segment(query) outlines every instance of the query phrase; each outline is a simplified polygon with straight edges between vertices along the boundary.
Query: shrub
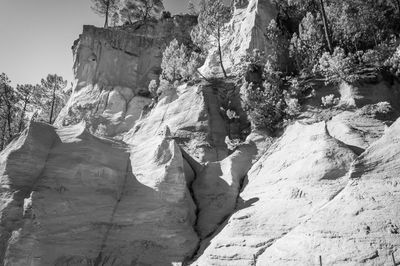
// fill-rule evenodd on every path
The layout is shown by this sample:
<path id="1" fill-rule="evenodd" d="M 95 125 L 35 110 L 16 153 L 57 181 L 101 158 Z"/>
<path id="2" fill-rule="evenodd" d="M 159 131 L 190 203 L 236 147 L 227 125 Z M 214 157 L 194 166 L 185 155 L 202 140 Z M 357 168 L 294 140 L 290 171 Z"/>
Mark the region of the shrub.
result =
<path id="1" fill-rule="evenodd" d="M 399 77 L 400 75 L 400 45 L 399 45 L 394 53 L 385 61 L 384 65 L 388 67 L 393 74 Z"/>
<path id="2" fill-rule="evenodd" d="M 175 38 L 164 51 L 161 65 L 162 71 L 161 75 L 162 79 L 166 80 L 172 83 L 176 81 L 187 80 L 192 78 L 195 74 L 199 65 L 200 59 L 200 55 L 194 52 L 190 53 L 187 47 L 183 44 L 179 45 L 178 41 Z"/>
<path id="3" fill-rule="evenodd" d="M 163 11 L 161 15 L 162 20 L 163 19 L 167 19 L 172 17 L 170 12 L 168 11 Z"/>
<path id="4" fill-rule="evenodd" d="M 150 93 L 153 98 L 156 98 L 158 96 L 157 93 L 158 85 L 156 80 L 151 80 L 148 87 Z"/>
<path id="5" fill-rule="evenodd" d="M 297 98 L 286 98 L 285 100 L 286 106 L 285 111 L 284 109 L 285 114 L 289 117 L 295 117 L 300 113 L 301 109 L 301 107 Z"/>
<path id="6" fill-rule="evenodd" d="M 264 82 L 263 87 L 255 87 L 251 82 L 250 84 L 246 83 L 242 86 L 241 91 L 243 109 L 245 110 L 254 129 L 259 129 L 268 129 L 266 130 L 274 131 L 283 118 L 284 114 L 284 110 L 285 106 L 282 94 L 279 87 L 272 83 L 268 82 Z"/>
<path id="7" fill-rule="evenodd" d="M 325 78 L 325 82 L 328 84 L 338 84 L 344 81 L 350 83 L 355 82 L 359 77 L 353 73 L 356 67 L 351 56 L 347 56 L 343 48 L 337 47 L 334 51 L 332 55 L 327 52 L 324 53 L 319 60 L 319 64 L 315 66 L 314 72 L 322 74 Z"/>
<path id="8" fill-rule="evenodd" d="M 337 98 L 332 94 L 326 96 L 321 98 L 322 104 L 325 107 L 331 107 L 337 105 L 339 103 L 339 99 Z"/>
<path id="9" fill-rule="evenodd" d="M 290 57 L 292 58 L 296 65 L 298 72 L 303 75 L 311 75 L 313 68 L 317 63 L 323 51 L 324 46 L 323 41 L 324 38 L 321 27 L 318 22 L 316 17 L 309 12 L 308 12 L 301 22 L 299 26 L 299 33 L 294 33 L 290 42 L 289 53 Z"/>

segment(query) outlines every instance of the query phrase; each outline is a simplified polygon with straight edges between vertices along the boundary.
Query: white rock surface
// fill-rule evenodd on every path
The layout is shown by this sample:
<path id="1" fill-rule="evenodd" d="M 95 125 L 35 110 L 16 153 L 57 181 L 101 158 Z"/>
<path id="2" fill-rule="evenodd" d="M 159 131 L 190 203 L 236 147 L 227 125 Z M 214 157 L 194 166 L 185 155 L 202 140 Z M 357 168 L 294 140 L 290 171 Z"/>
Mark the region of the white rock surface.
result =
<path id="1" fill-rule="evenodd" d="M 239 63 L 247 54 L 255 49 L 269 53 L 269 49 L 265 38 L 266 30 L 272 19 L 276 19 L 277 15 L 275 4 L 270 0 L 245 0 L 243 4 L 235 7 L 232 18 L 226 26 L 222 36 L 222 43 L 221 41 L 224 66 L 229 74 L 232 72 L 235 65 Z M 222 73 L 219 63 L 219 56 L 215 48 L 209 55 L 200 71 L 207 75 L 217 75 Z"/>
<path id="2" fill-rule="evenodd" d="M 156 135 L 143 143 L 131 146 L 118 142 L 97 138 L 88 133 L 83 123 L 55 131 L 51 127 L 35 123 L 17 140 L 1 156 L 3 194 L 2 223 L 2 250 L 6 249 L 4 265 L 99 265 L 107 265 L 113 261 L 114 265 L 163 265 L 182 262 L 193 253 L 197 246 L 197 236 L 193 230 L 195 208 L 189 192 L 183 170 L 184 162 L 179 148 L 174 140 L 167 134 Z"/>
<path id="3" fill-rule="evenodd" d="M 358 154 L 360 154 L 367 148 L 375 141 L 379 139 L 383 134 L 386 126 L 382 121 L 369 117 L 358 114 L 354 112 L 345 111 L 335 116 L 327 122 L 327 128 L 330 135 L 335 138 L 349 146 L 350 148 Z"/>
<path id="4" fill-rule="evenodd" d="M 368 148 L 364 154 L 357 159 L 350 173 L 349 184 L 328 204 L 319 209 L 305 222 L 277 241 L 259 257 L 257 265 L 309 265 L 316 264 L 320 255 L 324 265 L 392 265 L 392 252 L 397 262 L 400 255 L 400 203 L 399 175 L 400 167 L 400 119 L 386 132 L 385 136 Z"/>
<path id="5" fill-rule="evenodd" d="M 125 135 L 124 142 L 131 143 L 145 141 L 151 136 L 155 135 L 158 131 L 166 126 L 169 127 L 176 141 L 193 157 L 197 158 L 200 162 L 211 161 L 218 161 L 226 158 L 228 151 L 224 140 L 227 134 L 225 123 L 220 113 L 220 104 L 218 100 L 218 93 L 216 89 L 207 84 L 201 83 L 191 86 L 185 84 L 166 93 L 152 110 L 143 119 L 139 121 L 132 130 Z"/>
<path id="6" fill-rule="evenodd" d="M 258 256 L 262 253 L 277 240 L 305 221 L 314 212 L 326 204 L 345 187 L 347 180 L 346 173 L 349 169 L 352 162 L 356 157 L 352 151 L 329 136 L 326 131 L 326 126 L 324 122 L 312 125 L 302 125 L 297 123 L 289 127 L 284 134 L 252 168 L 244 185 L 244 190 L 240 193 L 236 209 L 230 217 L 209 240 L 202 242 L 198 259 L 191 265 L 254 265 Z"/>
<path id="7" fill-rule="evenodd" d="M 234 211 L 243 180 L 250 169 L 252 165 L 252 159 L 257 155 L 257 148 L 253 142 L 252 144 L 245 144 L 240 147 L 228 157 L 221 161 L 206 164 L 202 172 L 198 174 L 192 188 L 198 207 L 197 222 L 196 227 L 200 237 L 205 238 L 215 231 L 220 224 Z"/>
<path id="8" fill-rule="evenodd" d="M 190 31 L 197 21 L 196 17 L 187 15 L 178 15 L 173 18 L 163 19 L 156 21 L 150 21 L 144 25 L 136 25 L 105 29 L 92 26 L 84 26 L 83 32 L 73 46 L 74 60 L 74 72 L 75 78 L 72 95 L 69 101 L 56 120 L 56 126 L 72 125 L 84 120 L 88 123 L 91 130 L 96 133 L 98 126 L 105 127 L 106 130 L 101 130 L 103 135 L 114 137 L 123 133 L 132 128 L 139 117 L 144 107 L 150 103 L 152 99 L 146 99 L 142 96 L 149 97 L 148 84 L 153 79 L 158 79 L 161 69 L 162 53 L 167 45 L 175 38 L 186 44 L 190 44 Z"/>

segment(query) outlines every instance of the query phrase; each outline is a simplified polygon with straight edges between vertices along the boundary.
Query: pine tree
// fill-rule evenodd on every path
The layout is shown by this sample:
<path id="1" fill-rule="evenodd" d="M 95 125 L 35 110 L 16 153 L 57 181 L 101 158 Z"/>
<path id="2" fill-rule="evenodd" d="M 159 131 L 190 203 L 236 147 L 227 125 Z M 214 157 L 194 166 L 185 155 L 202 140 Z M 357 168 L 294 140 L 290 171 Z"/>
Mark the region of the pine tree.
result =
<path id="1" fill-rule="evenodd" d="M 226 71 L 223 64 L 223 60 L 221 42 L 222 32 L 221 32 L 224 25 L 228 20 L 230 15 L 230 11 L 228 7 L 224 5 L 221 0 L 208 0 L 201 3 L 200 8 L 200 12 L 198 20 L 198 25 L 194 29 L 191 34 L 193 40 L 203 51 L 203 52 L 208 50 L 211 48 L 208 38 L 211 37 L 216 41 L 221 69 L 225 77 L 227 77 Z"/>
<path id="2" fill-rule="evenodd" d="M 194 5 L 193 0 L 191 0 L 188 2 L 187 11 L 188 9 L 188 14 L 193 15 L 198 15 L 199 12 L 198 11 L 196 8 L 195 3 Z"/>
<path id="3" fill-rule="evenodd" d="M 58 76 L 55 74 L 53 75 L 49 74 L 46 78 L 41 80 L 42 86 L 42 92 L 39 96 L 37 102 L 42 105 L 43 111 L 41 115 L 43 120 L 47 120 L 48 123 L 51 124 L 54 122 L 56 117 L 65 103 L 67 98 L 63 90 L 66 86 L 66 82 L 64 81 L 62 77 Z"/>
<path id="4" fill-rule="evenodd" d="M 107 28 L 109 23 L 108 23 L 110 15 L 115 13 L 118 11 L 119 7 L 119 1 L 121 0 L 91 0 L 93 5 L 91 7 L 93 11 L 101 16 L 105 16 L 105 21 L 104 28 Z"/>
<path id="5" fill-rule="evenodd" d="M 163 5 L 162 0 L 125 0 L 123 7 L 120 12 L 121 16 L 121 20 L 125 23 L 131 24 L 136 21 L 141 21 L 146 22 L 149 18 L 157 16 L 159 14 L 161 14 L 164 9 Z"/>

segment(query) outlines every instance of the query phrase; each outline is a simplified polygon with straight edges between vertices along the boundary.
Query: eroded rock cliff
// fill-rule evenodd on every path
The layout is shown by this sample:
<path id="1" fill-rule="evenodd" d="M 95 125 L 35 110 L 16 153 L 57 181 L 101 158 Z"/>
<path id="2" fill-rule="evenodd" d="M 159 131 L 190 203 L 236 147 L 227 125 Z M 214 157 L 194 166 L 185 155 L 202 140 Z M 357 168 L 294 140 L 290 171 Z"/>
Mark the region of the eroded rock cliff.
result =
<path id="1" fill-rule="evenodd" d="M 147 95 L 147 83 L 158 75 L 162 50 L 173 37 L 189 43 L 189 31 L 197 20 L 189 16 L 178 16 L 173 18 L 127 28 L 99 29 L 88 25 L 74 47 L 76 80 L 72 96 L 54 126 L 34 122 L 0 154 L 1 205 L 0 212 L 0 260 L 3 265 L 161 265 L 316 265 L 322 259 L 323 265 L 387 265 L 393 253 L 396 258 L 400 256 L 399 155 L 400 119 L 393 123 L 398 116 L 399 84 L 362 84 L 358 86 L 322 87 L 316 92 L 317 96 L 307 100 L 297 122 L 292 123 L 276 137 L 261 131 L 250 131 L 249 124 L 240 104 L 239 89 L 234 80 L 213 78 L 208 81 L 192 81 L 164 91 L 151 109 L 144 108 L 151 102 Z M 264 30 L 276 13 L 270 1 L 250 0 L 237 3 L 232 21 L 226 27 L 235 38 L 224 40 L 224 57 L 229 69 L 238 63 L 248 50 L 267 47 L 263 38 Z M 322 109 L 320 97 L 332 94 L 347 108 Z M 217 72 L 211 55 L 202 70 L 212 74 Z M 382 112 L 390 102 L 395 112 Z M 236 114 L 234 118 L 227 116 L 227 109 Z"/>
<path id="2" fill-rule="evenodd" d="M 161 71 L 162 52 L 174 38 L 188 45 L 191 45 L 190 31 L 197 22 L 197 17 L 188 15 L 183 15 L 154 21 L 150 21 L 145 24 L 137 23 L 137 24 L 109 29 L 97 28 L 93 26 L 84 26 L 83 32 L 73 46 L 75 80 L 72 94 L 66 106 L 61 112 L 56 122 L 56 126 L 64 126 L 74 124 L 82 120 L 87 122 L 92 131 L 98 131 L 107 136 L 115 136 L 131 129 L 144 107 L 150 103 L 148 88 L 149 82 L 153 79 L 157 79 Z"/>

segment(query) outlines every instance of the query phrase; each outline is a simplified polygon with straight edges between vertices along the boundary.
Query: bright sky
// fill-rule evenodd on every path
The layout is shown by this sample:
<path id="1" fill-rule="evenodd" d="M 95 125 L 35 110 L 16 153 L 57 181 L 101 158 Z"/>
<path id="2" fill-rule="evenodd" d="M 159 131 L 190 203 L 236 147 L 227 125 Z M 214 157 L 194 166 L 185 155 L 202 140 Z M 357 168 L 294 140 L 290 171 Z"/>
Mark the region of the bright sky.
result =
<path id="1" fill-rule="evenodd" d="M 6 73 L 14 85 L 27 83 L 36 84 L 49 73 L 61 75 L 70 82 L 72 81 L 72 68 L 73 62 L 71 48 L 73 41 L 77 39 L 82 30 L 82 26 L 86 24 L 99 26 L 103 26 L 104 20 L 92 12 L 90 8 L 90 0 L 0 0 L 0 72 Z M 188 0 L 164 0 L 165 9 L 174 14 L 185 11 L 187 6 Z"/>

